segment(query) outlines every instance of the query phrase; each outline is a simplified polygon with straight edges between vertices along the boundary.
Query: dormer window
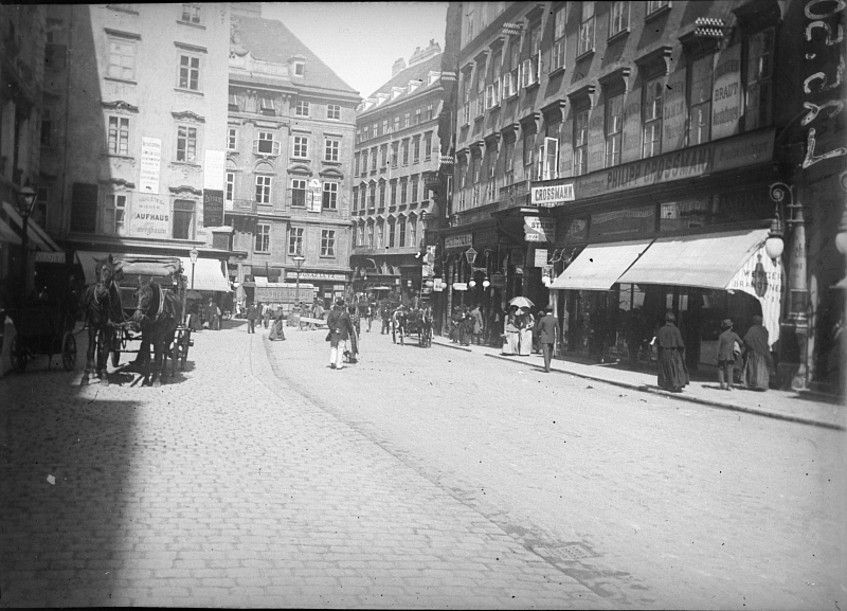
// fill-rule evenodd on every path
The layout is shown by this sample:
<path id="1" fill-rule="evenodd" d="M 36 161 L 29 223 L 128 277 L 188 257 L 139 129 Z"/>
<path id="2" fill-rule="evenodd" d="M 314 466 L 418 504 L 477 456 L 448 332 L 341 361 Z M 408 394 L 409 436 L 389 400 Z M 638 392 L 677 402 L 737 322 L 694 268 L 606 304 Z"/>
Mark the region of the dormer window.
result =
<path id="1" fill-rule="evenodd" d="M 293 67 L 294 75 L 301 77 L 305 76 L 305 61 L 299 60 L 294 62 Z"/>

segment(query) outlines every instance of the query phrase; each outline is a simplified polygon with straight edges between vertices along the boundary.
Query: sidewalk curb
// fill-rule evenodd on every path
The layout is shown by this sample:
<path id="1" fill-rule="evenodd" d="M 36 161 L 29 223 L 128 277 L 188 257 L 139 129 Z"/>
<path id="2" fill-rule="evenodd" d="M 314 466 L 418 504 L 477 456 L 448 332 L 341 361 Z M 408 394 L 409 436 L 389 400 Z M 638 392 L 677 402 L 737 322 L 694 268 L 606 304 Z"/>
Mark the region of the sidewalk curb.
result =
<path id="1" fill-rule="evenodd" d="M 664 397 L 668 399 L 675 399 L 725 410 L 746 413 L 753 415 L 840 431 L 844 431 L 845 427 L 841 425 L 789 415 L 759 410 L 701 398 L 683 394 L 671 393 L 644 385 L 634 384 L 584 374 L 566 370 L 553 368 L 554 372 L 637 391 Z M 501 355 L 483 353 L 483 356 L 518 364 L 525 366 L 542 368 L 526 362 Z M 434 340 L 433 345 L 472 352 L 472 349 L 440 343 Z"/>

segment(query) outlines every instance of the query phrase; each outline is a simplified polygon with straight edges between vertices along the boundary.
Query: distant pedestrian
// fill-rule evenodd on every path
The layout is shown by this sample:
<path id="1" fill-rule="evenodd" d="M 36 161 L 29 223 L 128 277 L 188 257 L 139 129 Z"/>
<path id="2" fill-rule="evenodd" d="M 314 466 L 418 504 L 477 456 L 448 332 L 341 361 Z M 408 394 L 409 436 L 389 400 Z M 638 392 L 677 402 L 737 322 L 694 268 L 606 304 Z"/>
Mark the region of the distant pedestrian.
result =
<path id="1" fill-rule="evenodd" d="M 550 307 L 543 309 L 543 315 L 537 324 L 539 341 L 544 360 L 544 364 L 545 372 L 550 372 L 550 367 L 558 332 L 558 328 L 557 319 L 553 315 Z"/>
<path id="2" fill-rule="evenodd" d="M 761 315 L 754 315 L 752 319 L 752 325 L 744 335 L 745 357 L 744 378 L 748 387 L 755 390 L 763 391 L 768 389 L 769 385 L 770 371 L 773 367 L 773 361 L 770 351 L 768 330 L 762 325 L 763 319 Z"/>
<path id="3" fill-rule="evenodd" d="M 263 310 L 262 315 L 264 328 L 268 329 L 272 313 L 272 309 L 270 304 L 263 304 Z"/>
<path id="4" fill-rule="evenodd" d="M 665 316 L 665 325 L 658 330 L 656 337 L 656 341 L 658 348 L 658 386 L 672 392 L 681 392 L 683 387 L 689 383 L 688 374 L 685 364 L 685 346 L 680 332 L 675 323 L 676 319 L 674 313 L 669 311 Z"/>
<path id="5" fill-rule="evenodd" d="M 246 314 L 248 325 L 248 333 L 255 333 L 255 324 L 257 319 L 259 315 L 257 306 L 251 303 L 247 308 L 247 316 Z"/>
<path id="6" fill-rule="evenodd" d="M 381 334 L 386 334 L 390 333 L 390 329 L 391 317 L 392 313 L 390 309 L 387 304 L 383 304 L 380 310 L 381 320 Z"/>
<path id="7" fill-rule="evenodd" d="M 282 340 L 286 339 L 284 331 L 284 315 L 281 309 L 276 312 L 275 320 L 272 325 L 268 338 L 271 341 Z"/>
<path id="8" fill-rule="evenodd" d="M 721 389 L 728 390 L 732 390 L 733 384 L 733 371 L 735 362 L 741 357 L 742 347 L 742 340 L 733 329 L 733 321 L 728 318 L 722 321 L 721 326 L 722 332 L 719 337 L 718 342 L 718 377 Z"/>
<path id="9" fill-rule="evenodd" d="M 367 327 L 367 332 L 371 332 L 372 325 L 376 312 L 376 303 L 370 303 L 367 307 L 367 312 L 366 314 L 368 326 Z"/>
<path id="10" fill-rule="evenodd" d="M 348 342 L 351 330 L 351 322 L 349 316 L 344 307 L 344 300 L 339 298 L 327 318 L 327 323 L 329 330 L 327 338 L 331 345 L 330 356 L 330 368 L 342 370 L 344 353 L 347 349 Z"/>
<path id="11" fill-rule="evenodd" d="M 472 335 L 474 343 L 478 345 L 482 343 L 482 337 L 484 325 L 483 324 L 483 318 L 479 304 L 475 304 L 470 312 L 470 317 L 472 325 Z"/>
<path id="12" fill-rule="evenodd" d="M 533 317 L 528 310 L 524 308 L 520 308 L 515 318 L 515 325 L 519 331 L 518 355 L 527 356 L 531 355 L 532 346 L 533 328 L 535 324 Z"/>
<path id="13" fill-rule="evenodd" d="M 502 351 L 502 355 L 515 355 L 519 353 L 520 331 L 517 325 L 517 308 L 513 305 L 506 316 L 504 323 L 504 341 Z"/>

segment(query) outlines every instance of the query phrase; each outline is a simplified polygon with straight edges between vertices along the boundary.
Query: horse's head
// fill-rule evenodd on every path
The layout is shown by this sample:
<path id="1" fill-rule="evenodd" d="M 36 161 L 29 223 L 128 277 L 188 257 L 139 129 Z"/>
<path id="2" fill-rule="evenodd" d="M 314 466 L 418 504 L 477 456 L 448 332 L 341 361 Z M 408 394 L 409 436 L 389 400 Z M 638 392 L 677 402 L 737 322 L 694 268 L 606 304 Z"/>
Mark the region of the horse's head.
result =
<path id="1" fill-rule="evenodd" d="M 139 286 L 135 293 L 136 299 L 136 306 L 130 321 L 139 324 L 146 319 L 150 318 L 154 307 L 155 296 L 153 287 L 151 282 L 145 282 L 139 281 Z"/>

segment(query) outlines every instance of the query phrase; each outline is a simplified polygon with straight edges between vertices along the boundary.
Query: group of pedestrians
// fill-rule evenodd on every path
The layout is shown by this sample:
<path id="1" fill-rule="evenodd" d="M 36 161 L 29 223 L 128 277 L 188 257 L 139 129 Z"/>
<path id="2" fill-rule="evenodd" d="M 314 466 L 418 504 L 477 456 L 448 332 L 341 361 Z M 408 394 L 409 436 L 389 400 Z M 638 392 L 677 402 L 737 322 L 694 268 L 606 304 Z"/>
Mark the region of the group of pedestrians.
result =
<path id="1" fill-rule="evenodd" d="M 484 321 L 480 305 L 475 303 L 470 309 L 467 305 L 458 305 L 454 307 L 451 316 L 451 326 L 449 335 L 452 342 L 467 346 L 473 343 L 479 345 L 483 343 L 484 327 Z"/>

